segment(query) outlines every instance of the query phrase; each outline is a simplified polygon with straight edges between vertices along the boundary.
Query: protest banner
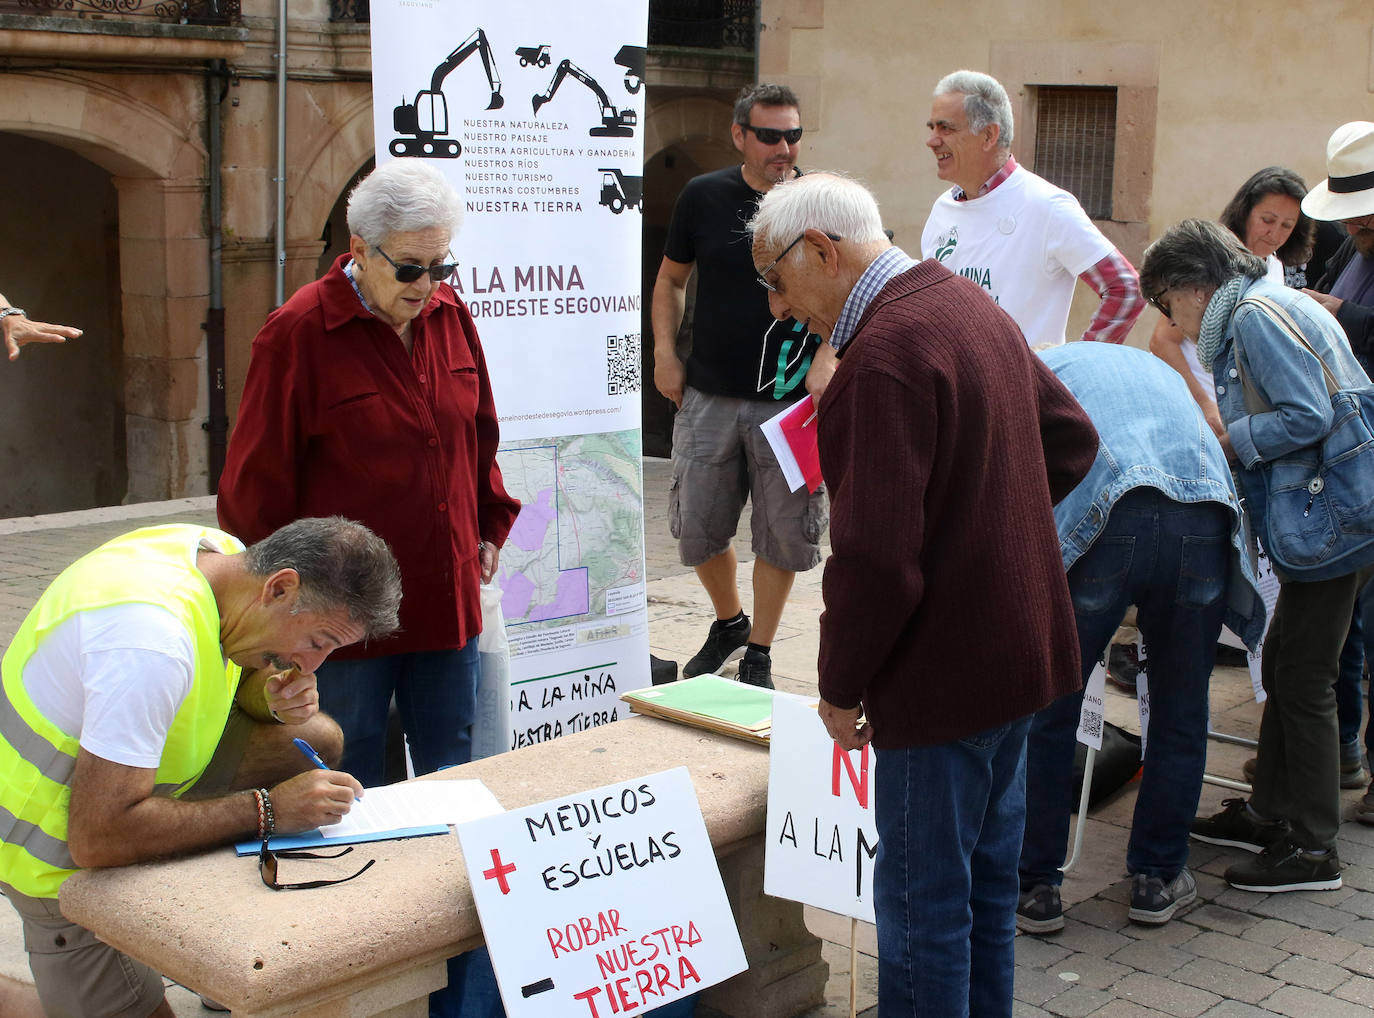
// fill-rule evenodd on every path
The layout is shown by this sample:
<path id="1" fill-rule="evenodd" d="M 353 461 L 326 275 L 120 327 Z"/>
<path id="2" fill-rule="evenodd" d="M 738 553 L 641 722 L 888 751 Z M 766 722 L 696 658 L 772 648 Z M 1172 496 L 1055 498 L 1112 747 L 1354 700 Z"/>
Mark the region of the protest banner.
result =
<path id="1" fill-rule="evenodd" d="M 765 848 L 765 893 L 873 923 L 872 875 L 878 840 L 873 812 L 872 747 L 846 753 L 827 733 L 813 705 L 779 696 L 774 699 Z"/>
<path id="2" fill-rule="evenodd" d="M 745 957 L 688 770 L 676 768 L 467 823 L 456 828 L 507 1015 L 513 1018 L 600 1018 L 652 1009 L 701 990 L 746 969 Z"/>
<path id="3" fill-rule="evenodd" d="M 642 90 L 647 30 L 647 0 L 607 0 L 592 10 L 551 0 L 481 6 L 429 0 L 373 0 L 371 8 L 374 127 L 378 163 L 394 157 L 426 158 L 445 173 L 464 199 L 465 221 L 452 249 L 461 266 L 449 282 L 473 313 L 485 353 L 501 430 L 498 458 L 508 489 L 524 506 L 500 557 L 498 575 L 510 652 L 512 748 L 614 720 L 622 714 L 619 693 L 649 684 L 640 421 L 641 357 Z"/>

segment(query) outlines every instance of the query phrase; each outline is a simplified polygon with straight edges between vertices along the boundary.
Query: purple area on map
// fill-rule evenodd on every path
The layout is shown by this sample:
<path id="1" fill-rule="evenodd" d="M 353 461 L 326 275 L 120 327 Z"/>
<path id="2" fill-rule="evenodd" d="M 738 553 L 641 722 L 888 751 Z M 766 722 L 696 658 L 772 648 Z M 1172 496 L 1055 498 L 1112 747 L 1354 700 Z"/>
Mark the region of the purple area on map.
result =
<path id="1" fill-rule="evenodd" d="M 549 603 L 534 606 L 530 611 L 527 621 L 539 621 L 585 614 L 589 611 L 589 582 L 588 571 L 585 567 L 561 571 L 558 575 L 555 595 Z M 505 601 L 503 597 L 503 611 Z"/>
<path id="2" fill-rule="evenodd" d="M 557 515 L 552 503 L 553 495 L 553 488 L 547 488 L 540 491 L 533 502 L 528 502 L 523 505 L 509 534 L 508 541 L 524 551 L 536 551 L 543 547 L 548 528 Z"/>
<path id="3" fill-rule="evenodd" d="M 523 619 L 529 610 L 535 587 L 532 581 L 524 575 L 516 572 L 510 572 L 502 579 L 502 614 L 507 621 Z"/>

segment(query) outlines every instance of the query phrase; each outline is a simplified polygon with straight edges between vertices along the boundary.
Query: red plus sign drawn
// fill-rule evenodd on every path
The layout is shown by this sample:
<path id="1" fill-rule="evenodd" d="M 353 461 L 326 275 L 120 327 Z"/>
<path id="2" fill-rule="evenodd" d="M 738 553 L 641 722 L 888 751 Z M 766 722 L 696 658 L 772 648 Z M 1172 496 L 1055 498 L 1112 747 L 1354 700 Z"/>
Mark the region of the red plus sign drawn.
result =
<path id="1" fill-rule="evenodd" d="M 500 858 L 498 849 L 491 849 L 491 858 L 494 867 L 483 871 L 483 876 L 487 879 L 496 879 L 502 895 L 510 893 L 510 888 L 507 879 L 508 874 L 515 871 L 516 865 L 507 863 L 503 864 Z"/>

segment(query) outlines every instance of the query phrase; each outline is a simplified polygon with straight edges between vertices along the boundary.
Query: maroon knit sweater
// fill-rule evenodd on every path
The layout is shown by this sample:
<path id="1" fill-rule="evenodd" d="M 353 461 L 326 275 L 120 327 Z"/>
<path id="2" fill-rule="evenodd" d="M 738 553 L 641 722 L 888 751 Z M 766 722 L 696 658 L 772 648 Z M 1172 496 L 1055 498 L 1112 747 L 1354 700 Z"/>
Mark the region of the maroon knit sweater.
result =
<path id="1" fill-rule="evenodd" d="M 1026 715 L 1079 687 L 1079 645 L 1051 507 L 1087 474 L 1097 452 L 1097 433 L 1072 395 L 1028 348 L 1016 324 L 979 287 L 933 261 L 924 261 L 890 281 L 867 308 L 819 405 L 819 442 L 822 471 L 831 495 L 831 554 L 824 571 L 818 691 L 829 702 L 845 709 L 863 702 L 879 750 L 947 743 Z"/>

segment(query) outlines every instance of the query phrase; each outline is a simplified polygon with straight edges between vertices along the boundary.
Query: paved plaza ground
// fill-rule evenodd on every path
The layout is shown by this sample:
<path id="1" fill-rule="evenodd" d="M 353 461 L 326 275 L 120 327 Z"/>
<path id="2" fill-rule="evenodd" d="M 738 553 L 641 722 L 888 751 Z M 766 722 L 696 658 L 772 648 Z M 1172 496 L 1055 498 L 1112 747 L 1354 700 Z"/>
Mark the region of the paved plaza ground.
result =
<path id="1" fill-rule="evenodd" d="M 1220 875 L 1241 853 L 1195 844 L 1189 862 L 1198 880 L 1199 900 L 1160 929 L 1133 925 L 1125 918 L 1130 894 L 1123 860 L 1135 794 L 1133 785 L 1090 813 L 1082 857 L 1064 882 L 1067 928 L 1055 937 L 1017 937 L 1016 1014 L 1019 1018 L 1046 1016 L 1120 1018 L 1167 1015 L 1177 1018 L 1261 1018 L 1270 1014 L 1304 1018 L 1367 1018 L 1374 1003 L 1374 829 L 1349 821 L 1341 827 L 1339 845 L 1345 887 L 1336 891 L 1268 895 L 1230 890 Z M 43 586 L 68 562 L 111 537 L 146 523 L 161 521 L 214 522 L 213 499 L 204 498 L 28 519 L 0 520 L 0 647 L 6 644 Z M 690 570 L 680 565 L 666 525 L 667 463 L 645 460 L 647 561 L 651 645 L 655 654 L 683 662 L 697 650 L 712 617 L 708 602 Z M 821 569 L 799 577 L 772 652 L 778 688 L 814 695 Z M 807 910 L 808 926 L 824 940 L 831 973 L 826 1002 L 804 1018 L 826 1018 L 848 1014 L 850 921 L 816 910 Z M 1243 668 L 1218 667 L 1211 686 L 1213 725 L 1217 731 L 1254 738 L 1260 715 Z M 858 1013 L 875 1018 L 876 944 L 873 927 L 859 926 Z M 17 917 L 0 906 L 0 978 L 28 979 Z M 1215 741 L 1209 751 L 1208 773 L 1237 779 L 1249 749 Z M 1109 690 L 1108 719 L 1138 731 L 1135 702 Z M 176 987 L 169 996 L 181 1018 L 206 1015 L 195 996 Z M 1210 784 L 1203 787 L 1201 810 L 1209 813 L 1234 792 Z M 751 555 L 740 548 L 746 611 Z M 1347 818 L 1362 792 L 1344 792 Z M 997 619 L 987 619 L 988 639 L 997 639 Z M 698 1018 L 717 1018 L 699 1007 Z"/>

